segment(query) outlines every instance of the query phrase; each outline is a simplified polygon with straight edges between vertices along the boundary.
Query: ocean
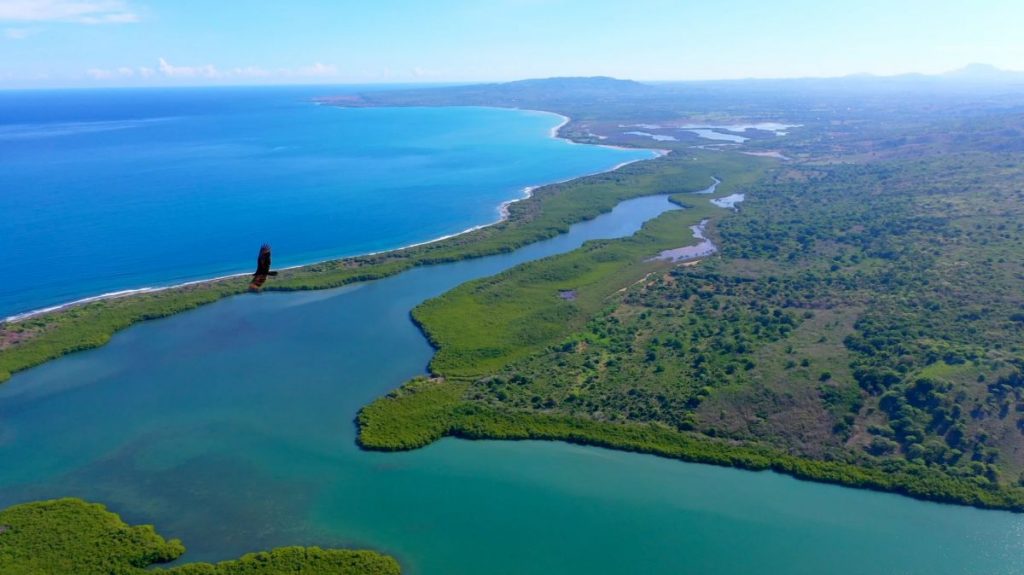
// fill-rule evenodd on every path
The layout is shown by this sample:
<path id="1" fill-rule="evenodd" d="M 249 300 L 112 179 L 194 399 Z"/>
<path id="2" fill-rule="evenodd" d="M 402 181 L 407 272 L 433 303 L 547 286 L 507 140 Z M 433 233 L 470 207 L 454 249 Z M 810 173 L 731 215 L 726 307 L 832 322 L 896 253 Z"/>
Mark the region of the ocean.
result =
<path id="1" fill-rule="evenodd" d="M 652 157 L 651 151 L 576 145 L 550 136 L 562 118 L 541 112 L 484 108 L 343 108 L 317 105 L 312 98 L 362 91 L 373 87 L 314 87 L 0 91 L 0 274 L 0 318 L 109 292 L 172 284 L 253 270 L 260 243 L 272 243 L 277 267 L 395 248 L 451 234 L 496 220 L 500 203 L 522 197 L 524 188 L 609 169 L 620 163 Z"/>

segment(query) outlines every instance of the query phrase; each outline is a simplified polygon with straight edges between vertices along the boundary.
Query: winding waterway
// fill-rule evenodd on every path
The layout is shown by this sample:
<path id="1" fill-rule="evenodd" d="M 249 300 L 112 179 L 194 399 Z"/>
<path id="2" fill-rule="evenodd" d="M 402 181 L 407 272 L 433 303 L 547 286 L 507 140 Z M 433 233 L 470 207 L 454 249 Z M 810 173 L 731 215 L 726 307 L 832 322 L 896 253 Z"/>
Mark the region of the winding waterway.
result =
<path id="1" fill-rule="evenodd" d="M 921 502 L 902 497 L 804 482 L 767 472 L 755 473 L 560 443 L 445 440 L 409 453 L 368 453 L 355 447 L 353 417 L 361 406 L 422 371 L 433 352 L 407 316 L 412 307 L 467 280 L 496 273 L 518 263 L 570 250 L 589 239 L 627 236 L 647 220 L 672 207 L 663 196 L 626 201 L 609 214 L 573 227 L 568 234 L 500 256 L 416 269 L 388 279 L 328 291 L 239 296 L 166 319 L 144 323 L 116 335 L 107 347 L 66 357 L 17 375 L 0 389 L 0 505 L 44 497 L 77 496 L 104 502 L 131 522 L 154 523 L 163 534 L 182 538 L 190 550 L 184 560 L 215 560 L 286 543 L 374 547 L 398 556 L 408 574 L 638 573 L 764 574 L 961 573 L 1009 574 L 1024 572 L 1024 516 Z"/>

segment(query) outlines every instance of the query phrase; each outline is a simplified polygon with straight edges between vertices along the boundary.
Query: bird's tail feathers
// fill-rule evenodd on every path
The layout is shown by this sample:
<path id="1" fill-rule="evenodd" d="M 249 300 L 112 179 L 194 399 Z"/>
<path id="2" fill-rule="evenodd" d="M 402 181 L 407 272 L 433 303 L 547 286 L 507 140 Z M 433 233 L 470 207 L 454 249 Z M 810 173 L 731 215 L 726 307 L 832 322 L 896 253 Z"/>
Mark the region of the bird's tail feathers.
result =
<path id="1" fill-rule="evenodd" d="M 278 275 L 278 271 L 269 271 L 268 274 L 270 276 L 276 276 Z"/>

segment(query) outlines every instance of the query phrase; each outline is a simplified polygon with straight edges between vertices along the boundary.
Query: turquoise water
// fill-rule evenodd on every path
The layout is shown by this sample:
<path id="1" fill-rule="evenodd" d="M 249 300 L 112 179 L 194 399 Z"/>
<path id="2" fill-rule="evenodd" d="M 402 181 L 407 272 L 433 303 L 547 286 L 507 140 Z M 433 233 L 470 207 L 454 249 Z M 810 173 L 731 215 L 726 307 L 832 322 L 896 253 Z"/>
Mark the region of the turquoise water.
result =
<path id="1" fill-rule="evenodd" d="M 499 203 L 521 197 L 523 188 L 607 169 L 621 162 L 651 157 L 653 152 L 574 145 L 548 136 L 560 118 L 537 112 L 479 108 L 344 109 L 312 104 L 310 98 L 356 90 L 352 87 L 254 88 L 26 91 L 0 92 L 0 210 L 4 223 L 0 232 L 0 317 L 112 291 L 169 284 L 252 270 L 260 243 L 271 242 L 276 266 L 303 264 L 333 257 L 379 251 L 435 238 L 496 220 Z"/>
<path id="2" fill-rule="evenodd" d="M 407 317 L 412 306 L 469 279 L 492 274 L 521 262 L 572 249 L 586 239 L 627 235 L 671 205 L 662 196 L 624 202 L 612 213 L 573 227 L 570 233 L 505 255 L 413 270 L 385 280 L 321 292 L 247 294 L 166 319 L 145 323 L 120 333 L 104 348 L 69 356 L 15 376 L 0 388 L 0 505 L 37 498 L 72 495 L 102 501 L 133 522 L 153 522 L 165 535 L 181 537 L 189 548 L 186 560 L 229 558 L 243 552 L 285 544 L 348 545 L 377 548 L 396 555 L 410 574 L 642 573 L 647 574 L 1012 574 L 1024 572 L 1024 516 L 919 502 L 907 498 L 804 482 L 767 472 L 755 473 L 559 443 L 445 440 L 409 453 L 367 453 L 356 448 L 353 418 L 359 407 L 422 371 L 433 352 Z"/>

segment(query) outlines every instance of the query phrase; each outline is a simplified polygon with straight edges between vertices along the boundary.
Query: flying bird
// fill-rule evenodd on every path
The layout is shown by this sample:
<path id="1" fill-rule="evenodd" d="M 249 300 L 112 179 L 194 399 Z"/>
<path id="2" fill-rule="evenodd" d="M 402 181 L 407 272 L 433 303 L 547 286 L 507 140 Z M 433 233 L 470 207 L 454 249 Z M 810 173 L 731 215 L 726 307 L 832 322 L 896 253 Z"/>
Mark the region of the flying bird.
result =
<path id="1" fill-rule="evenodd" d="M 279 272 L 270 270 L 271 262 L 271 248 L 269 244 L 263 244 L 260 249 L 257 262 L 257 267 L 256 271 L 253 275 L 249 287 L 251 291 L 259 291 L 269 276 L 276 276 Z"/>

